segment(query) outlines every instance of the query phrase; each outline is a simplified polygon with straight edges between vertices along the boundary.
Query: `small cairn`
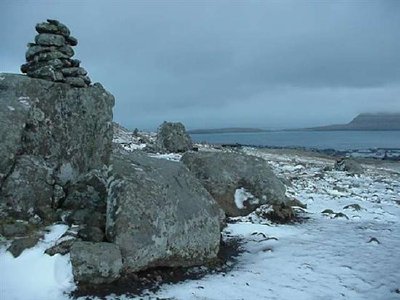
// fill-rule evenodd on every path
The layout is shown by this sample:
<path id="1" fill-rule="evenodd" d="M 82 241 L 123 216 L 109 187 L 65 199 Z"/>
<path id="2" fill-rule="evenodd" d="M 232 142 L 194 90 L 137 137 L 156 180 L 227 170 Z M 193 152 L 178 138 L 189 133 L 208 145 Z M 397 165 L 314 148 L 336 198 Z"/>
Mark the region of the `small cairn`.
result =
<path id="1" fill-rule="evenodd" d="M 87 75 L 87 71 L 81 67 L 79 59 L 72 59 L 74 52 L 71 46 L 76 46 L 78 42 L 77 39 L 70 35 L 70 30 L 63 24 L 56 20 L 51 19 L 47 19 L 47 22 L 39 23 L 35 27 L 38 34 L 35 38 L 35 43 L 28 43 L 28 49 L 26 52 L 26 63 L 21 66 L 21 72 L 26 74 L 30 77 L 43 79 L 56 82 L 60 82 L 69 84 L 74 87 L 86 87 L 90 85 L 91 81 Z"/>

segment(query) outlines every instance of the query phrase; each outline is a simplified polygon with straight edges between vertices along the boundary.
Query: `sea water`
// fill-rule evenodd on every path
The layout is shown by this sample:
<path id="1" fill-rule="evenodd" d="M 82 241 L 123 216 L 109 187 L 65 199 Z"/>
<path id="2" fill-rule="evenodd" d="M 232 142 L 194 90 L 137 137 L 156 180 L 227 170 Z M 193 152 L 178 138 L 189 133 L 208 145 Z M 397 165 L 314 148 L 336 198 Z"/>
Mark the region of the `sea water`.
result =
<path id="1" fill-rule="evenodd" d="M 365 149 L 400 149 L 400 131 L 271 131 L 269 132 L 239 133 L 198 134 L 192 134 L 192 139 L 197 142 L 206 142 L 214 144 L 236 144 L 260 146 L 279 147 L 299 147 L 311 149 L 333 149 L 339 151 L 343 151 Z"/>

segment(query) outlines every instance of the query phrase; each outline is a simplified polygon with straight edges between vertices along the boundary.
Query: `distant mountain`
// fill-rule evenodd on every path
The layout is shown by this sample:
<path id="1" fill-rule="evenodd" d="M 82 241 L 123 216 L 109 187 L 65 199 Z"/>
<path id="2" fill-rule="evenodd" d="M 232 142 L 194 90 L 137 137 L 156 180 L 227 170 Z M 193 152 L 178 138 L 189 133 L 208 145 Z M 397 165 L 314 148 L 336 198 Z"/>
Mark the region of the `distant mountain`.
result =
<path id="1" fill-rule="evenodd" d="M 324 126 L 318 127 L 308 128 L 305 130 L 322 131 L 332 131 L 339 130 L 337 131 L 352 130 L 358 130 L 373 131 L 384 130 L 382 131 L 391 130 L 400 130 L 400 113 L 363 113 L 356 116 L 349 124 L 335 125 Z"/>
<path id="2" fill-rule="evenodd" d="M 202 129 L 188 130 L 187 132 L 190 134 L 211 134 L 230 133 L 242 133 L 261 132 L 265 132 L 266 130 L 255 128 L 219 128 L 215 129 Z"/>

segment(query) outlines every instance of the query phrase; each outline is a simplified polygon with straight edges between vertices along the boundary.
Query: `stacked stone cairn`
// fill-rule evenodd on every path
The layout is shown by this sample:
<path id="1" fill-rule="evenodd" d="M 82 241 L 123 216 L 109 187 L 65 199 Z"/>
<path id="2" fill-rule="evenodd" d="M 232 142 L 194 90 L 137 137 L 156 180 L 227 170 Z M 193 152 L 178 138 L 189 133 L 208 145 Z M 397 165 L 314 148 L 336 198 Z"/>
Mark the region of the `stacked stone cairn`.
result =
<path id="1" fill-rule="evenodd" d="M 38 78 L 56 82 L 60 82 L 69 84 L 74 87 L 86 87 L 90 85 L 91 81 L 87 75 L 87 71 L 81 67 L 79 59 L 72 59 L 74 52 L 71 46 L 76 46 L 78 42 L 77 39 L 70 35 L 70 30 L 63 24 L 56 20 L 47 19 L 47 22 L 39 23 L 35 27 L 38 34 L 35 38 L 35 43 L 28 43 L 28 49 L 26 52 L 26 63 L 21 66 L 22 73 L 26 73 L 29 77 Z"/>

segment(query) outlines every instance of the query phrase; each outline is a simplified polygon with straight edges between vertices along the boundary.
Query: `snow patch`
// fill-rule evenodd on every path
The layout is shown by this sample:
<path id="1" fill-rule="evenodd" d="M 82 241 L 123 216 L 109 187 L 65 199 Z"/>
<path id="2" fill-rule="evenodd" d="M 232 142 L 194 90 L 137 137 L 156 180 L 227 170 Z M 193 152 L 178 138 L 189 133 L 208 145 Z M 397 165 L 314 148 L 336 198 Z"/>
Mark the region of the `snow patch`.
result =
<path id="1" fill-rule="evenodd" d="M 15 111 L 15 108 L 11 106 L 7 106 L 7 108 L 11 111 Z"/>
<path id="2" fill-rule="evenodd" d="M 50 231 L 44 237 L 35 247 L 25 250 L 18 258 L 14 258 L 9 252 L 7 252 L 5 247 L 0 248 L 0 298 L 17 300 L 36 299 L 51 300 L 49 299 L 59 300 L 70 299 L 65 293 L 68 293 L 75 289 L 75 285 L 73 281 L 72 268 L 69 257 L 69 255 L 62 256 L 58 254 L 51 256 L 44 253 L 46 249 L 52 246 L 55 242 L 68 228 L 66 225 L 54 225 L 49 228 Z"/>
<path id="3" fill-rule="evenodd" d="M 245 189 L 242 187 L 240 188 L 235 190 L 234 199 L 234 201 L 238 209 L 242 209 L 245 208 L 244 203 L 246 201 L 247 201 L 251 204 L 257 204 L 259 203 L 259 199 L 258 199 L 253 195 Z"/>

